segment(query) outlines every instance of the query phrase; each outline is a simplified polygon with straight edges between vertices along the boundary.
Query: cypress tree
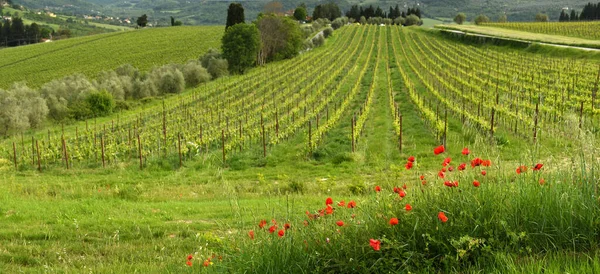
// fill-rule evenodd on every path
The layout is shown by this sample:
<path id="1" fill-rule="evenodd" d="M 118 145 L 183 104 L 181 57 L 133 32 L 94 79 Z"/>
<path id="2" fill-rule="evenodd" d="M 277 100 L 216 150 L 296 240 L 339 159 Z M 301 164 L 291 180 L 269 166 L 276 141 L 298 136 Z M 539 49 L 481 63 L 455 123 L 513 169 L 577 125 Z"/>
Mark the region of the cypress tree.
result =
<path id="1" fill-rule="evenodd" d="M 230 27 L 236 24 L 245 22 L 244 10 L 243 6 L 239 3 L 231 3 L 229 6 L 227 16 L 226 26 L 226 30 Z"/>

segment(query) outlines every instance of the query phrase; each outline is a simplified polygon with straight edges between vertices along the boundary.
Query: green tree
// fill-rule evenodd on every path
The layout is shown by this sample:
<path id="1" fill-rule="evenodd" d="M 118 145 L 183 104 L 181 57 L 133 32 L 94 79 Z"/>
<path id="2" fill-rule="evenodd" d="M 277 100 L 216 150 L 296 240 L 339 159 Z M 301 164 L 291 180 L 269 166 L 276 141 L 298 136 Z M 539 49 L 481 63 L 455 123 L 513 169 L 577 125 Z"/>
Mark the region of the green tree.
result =
<path id="1" fill-rule="evenodd" d="M 540 13 L 538 13 L 537 15 L 536 13 L 535 20 L 537 22 L 548 22 L 549 20 L 548 15 Z"/>
<path id="2" fill-rule="evenodd" d="M 307 12 L 305 8 L 303 7 L 297 7 L 294 12 L 294 18 L 299 21 L 303 21 L 306 20 L 307 14 Z"/>
<path id="3" fill-rule="evenodd" d="M 485 23 L 489 23 L 490 21 L 490 20 L 487 16 L 483 15 L 479 15 L 475 18 L 474 22 L 477 26 L 478 25 Z"/>
<path id="4" fill-rule="evenodd" d="M 454 18 L 454 22 L 457 24 L 461 25 L 466 21 L 466 17 L 465 13 L 458 13 Z"/>
<path id="5" fill-rule="evenodd" d="M 226 30 L 234 25 L 245 22 L 244 8 L 243 7 L 240 3 L 231 3 L 228 8 L 227 14 L 226 25 Z"/>
<path id="6" fill-rule="evenodd" d="M 505 14 L 501 14 L 503 15 L 500 15 L 497 22 L 501 23 L 505 23 L 508 22 L 507 15 Z"/>
<path id="7" fill-rule="evenodd" d="M 148 18 L 146 14 L 144 14 L 140 17 L 138 17 L 136 22 L 138 26 L 143 28 L 144 26 L 145 28 L 148 22 Z"/>
<path id="8" fill-rule="evenodd" d="M 256 24 L 260 32 L 261 44 L 261 48 L 258 60 L 258 64 L 263 64 L 269 61 L 272 61 L 290 58 L 297 55 L 302 45 L 304 35 L 297 22 L 286 17 L 280 17 L 272 15 L 266 15 L 259 19 Z"/>
<path id="9" fill-rule="evenodd" d="M 222 49 L 223 55 L 228 62 L 230 70 L 230 72 L 239 73 L 243 73 L 248 68 L 256 64 L 258 53 L 261 47 L 260 44 L 260 35 L 258 29 L 254 24 L 250 25 L 244 24 L 237 24 L 230 27 L 226 32 L 222 39 Z"/>
<path id="10" fill-rule="evenodd" d="M 422 23 L 421 19 L 415 14 L 411 14 L 406 17 L 405 24 L 403 25 L 408 26 L 417 25 L 421 25 Z"/>
<path id="11" fill-rule="evenodd" d="M 106 116 L 112 113 L 114 108 L 115 104 L 112 94 L 106 91 L 101 91 L 99 92 L 93 92 L 88 95 L 85 100 L 89 109 L 94 117 L 99 117 Z"/>

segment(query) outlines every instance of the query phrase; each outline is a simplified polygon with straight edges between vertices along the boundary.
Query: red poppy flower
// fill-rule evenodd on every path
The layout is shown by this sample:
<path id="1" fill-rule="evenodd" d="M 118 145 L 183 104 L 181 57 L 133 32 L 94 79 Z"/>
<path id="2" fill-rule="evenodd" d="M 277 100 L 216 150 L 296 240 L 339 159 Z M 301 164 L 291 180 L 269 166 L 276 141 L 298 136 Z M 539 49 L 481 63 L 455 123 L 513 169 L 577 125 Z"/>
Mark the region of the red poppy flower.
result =
<path id="1" fill-rule="evenodd" d="M 535 165 L 533 169 L 535 171 L 539 171 L 543 166 L 544 165 L 539 163 Z"/>
<path id="2" fill-rule="evenodd" d="M 289 223 L 285 223 L 284 225 L 284 229 L 287 230 L 291 228 L 291 225 Z"/>
<path id="3" fill-rule="evenodd" d="M 406 195 L 406 193 L 402 190 L 398 193 L 401 198 L 404 198 Z"/>
<path id="4" fill-rule="evenodd" d="M 341 227 L 342 226 L 344 225 L 344 222 L 340 220 L 336 222 L 336 225 Z"/>
<path id="5" fill-rule="evenodd" d="M 187 266 L 192 267 L 193 264 L 192 261 L 188 260 L 186 263 L 186 265 L 189 265 Z"/>
<path id="6" fill-rule="evenodd" d="M 400 189 L 399 187 L 394 187 L 393 190 L 393 192 L 398 193 L 399 193 Z"/>
<path id="7" fill-rule="evenodd" d="M 255 237 L 255 234 L 253 230 L 250 230 L 248 233 L 248 234 L 251 240 L 252 238 L 252 241 Z M 190 260 L 189 258 L 188 260 Z"/>
<path id="8" fill-rule="evenodd" d="M 424 180 L 420 182 L 423 184 L 421 185 L 426 185 L 427 182 Z"/>
<path id="9" fill-rule="evenodd" d="M 405 184 L 403 184 L 402 188 L 406 190 L 407 189 L 407 185 Z"/>
<path id="10" fill-rule="evenodd" d="M 517 175 L 518 174 L 521 174 L 521 170 L 519 166 L 516 170 Z"/>
<path id="11" fill-rule="evenodd" d="M 411 162 L 407 162 L 407 164 L 405 166 L 406 169 L 409 170 L 413 167 L 413 163 Z"/>
<path id="12" fill-rule="evenodd" d="M 279 230 L 278 233 L 278 235 L 280 238 L 284 236 L 285 234 L 285 230 L 281 229 L 283 230 Z"/>
<path id="13" fill-rule="evenodd" d="M 450 167 L 449 165 L 448 170 L 450 172 L 454 171 L 454 169 L 451 165 Z"/>
<path id="14" fill-rule="evenodd" d="M 272 219 L 271 223 L 272 221 L 272 224 L 277 224 L 277 221 L 274 219 Z"/>
<path id="15" fill-rule="evenodd" d="M 339 204 L 336 204 L 340 207 L 344 207 L 345 205 L 345 201 L 343 200 L 337 203 Z"/>
<path id="16" fill-rule="evenodd" d="M 380 242 L 379 240 L 371 239 L 370 240 L 370 245 L 375 251 L 379 251 L 380 249 Z"/>
<path id="17" fill-rule="evenodd" d="M 203 264 L 204 267 L 208 267 L 210 264 L 210 260 L 208 259 L 204 261 Z"/>
<path id="18" fill-rule="evenodd" d="M 459 186 L 459 182 L 457 181 L 454 182 L 454 187 L 458 187 Z"/>
<path id="19" fill-rule="evenodd" d="M 451 163 L 451 159 L 452 158 L 448 157 L 444 159 L 443 163 L 450 164 Z"/>
<path id="20" fill-rule="evenodd" d="M 375 190 L 376 192 L 380 192 L 381 190 L 380 186 L 375 186 Z"/>
<path id="21" fill-rule="evenodd" d="M 267 220 L 261 220 L 259 223 L 259 228 L 261 228 L 261 229 L 265 227 L 267 222 L 265 221 Z"/>
<path id="22" fill-rule="evenodd" d="M 434 154 L 437 155 L 438 155 L 444 152 L 445 151 L 445 147 L 442 145 L 439 146 L 434 149 Z"/>
<path id="23" fill-rule="evenodd" d="M 465 147 L 464 149 L 463 147 L 462 154 L 465 155 L 469 155 L 470 153 L 469 149 Z"/>
<path id="24" fill-rule="evenodd" d="M 276 231 L 277 227 L 277 225 L 274 225 L 270 227 L 269 230 L 270 233 L 274 233 Z"/>
<path id="25" fill-rule="evenodd" d="M 349 208 L 355 208 L 356 206 L 356 202 L 354 201 L 350 201 L 347 206 Z"/>
<path id="26" fill-rule="evenodd" d="M 444 177 L 445 179 L 445 175 L 443 171 L 440 171 L 438 174 L 439 177 L 443 179 Z"/>
<path id="27" fill-rule="evenodd" d="M 444 162 L 442 164 L 443 168 L 444 167 L 448 166 L 448 163 Z"/>
<path id="28" fill-rule="evenodd" d="M 482 164 L 483 160 L 479 158 L 476 158 L 471 161 L 471 165 L 473 168 L 477 166 L 480 166 Z"/>
<path id="29" fill-rule="evenodd" d="M 448 221 L 448 219 L 445 214 L 444 212 L 439 212 L 438 215 L 438 219 L 442 222 L 444 223 Z"/>
<path id="30" fill-rule="evenodd" d="M 410 156 L 409 158 L 408 156 L 408 162 L 414 162 L 415 161 L 415 157 L 414 156 Z"/>
<path id="31" fill-rule="evenodd" d="M 445 167 L 441 169 L 441 172 L 446 172 L 447 170 Z"/>
<path id="32" fill-rule="evenodd" d="M 304 226 L 308 226 L 309 224 L 310 223 L 306 220 L 303 221 Z"/>
<path id="33" fill-rule="evenodd" d="M 395 218 L 391 218 L 389 222 L 389 224 L 393 226 L 397 225 L 399 221 L 398 220 L 398 219 L 394 217 Z"/>
<path id="34" fill-rule="evenodd" d="M 328 215 L 333 213 L 333 208 L 329 205 L 328 204 L 325 210 L 325 213 L 328 214 Z"/>
<path id="35" fill-rule="evenodd" d="M 187 259 L 188 261 L 193 259 L 193 257 L 191 254 L 187 256 Z"/>
<path id="36" fill-rule="evenodd" d="M 483 176 L 486 176 L 487 172 L 484 170 L 482 170 L 481 173 Z"/>
<path id="37" fill-rule="evenodd" d="M 474 182 L 473 180 L 473 186 L 475 187 L 479 187 L 480 186 L 480 182 L 479 182 L 475 180 Z"/>
<path id="38" fill-rule="evenodd" d="M 450 181 L 445 181 L 444 184 L 445 186 L 450 187 L 454 187 L 454 183 Z"/>
<path id="39" fill-rule="evenodd" d="M 466 163 L 462 163 L 458 166 L 458 170 L 461 171 L 465 170 L 466 168 Z"/>
<path id="40" fill-rule="evenodd" d="M 483 159 L 482 164 L 484 167 L 488 167 L 491 166 L 491 160 L 484 160 Z"/>
<path id="41" fill-rule="evenodd" d="M 544 178 L 540 178 L 539 181 L 539 183 L 540 185 L 544 185 L 545 183 L 545 182 Z"/>
<path id="42" fill-rule="evenodd" d="M 406 204 L 405 206 L 405 210 L 407 211 L 411 211 L 412 210 L 412 206 L 410 204 Z"/>
<path id="43" fill-rule="evenodd" d="M 333 201 L 331 197 L 328 197 L 326 200 L 326 205 L 330 205 L 333 204 Z"/>
<path id="44" fill-rule="evenodd" d="M 424 180 L 424 175 L 421 175 L 420 178 L 420 180 Z"/>

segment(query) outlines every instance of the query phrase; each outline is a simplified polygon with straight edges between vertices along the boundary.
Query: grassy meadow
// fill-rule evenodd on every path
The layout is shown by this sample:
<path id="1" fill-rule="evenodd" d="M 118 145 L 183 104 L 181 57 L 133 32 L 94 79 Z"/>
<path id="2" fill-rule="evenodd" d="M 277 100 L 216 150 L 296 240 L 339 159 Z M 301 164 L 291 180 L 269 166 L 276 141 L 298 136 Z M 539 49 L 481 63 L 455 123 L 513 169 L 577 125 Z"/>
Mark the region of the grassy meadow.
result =
<path id="1" fill-rule="evenodd" d="M 598 194 L 598 109 L 590 90 L 597 84 L 597 64 L 581 58 L 552 57 L 508 47 L 465 44 L 442 36 L 434 30 L 388 26 L 351 26 L 336 30 L 324 45 L 292 59 L 256 68 L 243 75 L 225 77 L 136 110 L 107 117 L 15 136 L 0 143 L 0 268 L 8 273 L 72 272 L 147 273 L 249 272 L 254 273 L 421 273 L 438 272 L 533 273 L 591 273 L 600 272 L 600 202 Z M 131 54 L 127 63 L 150 62 Z M 116 41 L 121 33 L 96 37 Z M 185 51 L 176 52 L 182 61 L 197 56 L 182 56 Z M 137 31 L 126 34 L 146 35 Z"/>

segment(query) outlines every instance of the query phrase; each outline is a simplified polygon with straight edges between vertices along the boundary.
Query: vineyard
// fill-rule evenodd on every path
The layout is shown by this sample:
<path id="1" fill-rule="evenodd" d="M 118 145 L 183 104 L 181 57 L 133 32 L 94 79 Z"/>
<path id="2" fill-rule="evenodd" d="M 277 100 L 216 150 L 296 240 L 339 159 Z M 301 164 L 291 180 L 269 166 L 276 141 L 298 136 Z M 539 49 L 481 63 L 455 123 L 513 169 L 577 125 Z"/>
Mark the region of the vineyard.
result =
<path id="1" fill-rule="evenodd" d="M 600 40 L 600 22 L 594 21 L 587 22 L 521 22 L 499 23 L 486 23 L 482 25 L 499 28 L 503 28 L 528 32 L 575 37 L 593 40 Z"/>
<path id="2" fill-rule="evenodd" d="M 314 266 L 315 272 L 474 272 L 488 265 L 490 272 L 592 272 L 598 269 L 599 212 L 597 175 L 600 114 L 597 92 L 600 84 L 600 63 L 589 59 L 545 56 L 512 48 L 467 44 L 432 31 L 398 26 L 348 25 L 337 30 L 324 44 L 294 58 L 255 68 L 242 75 L 224 77 L 135 110 L 119 112 L 111 116 L 14 135 L 0 143 L 0 265 L 9 272 L 87 270 L 98 272 L 184 272 L 191 269 L 211 272 L 296 273 Z"/>
<path id="3" fill-rule="evenodd" d="M 8 88 L 15 82 L 25 81 L 30 87 L 38 87 L 53 80 L 77 73 L 93 78 L 101 71 L 112 70 L 124 64 L 130 64 L 143 71 L 147 71 L 153 67 L 171 63 L 183 63 L 191 59 L 197 59 L 210 48 L 219 48 L 223 29 L 219 26 L 202 27 L 162 28 L 125 32 L 119 32 L 57 41 L 50 43 L 37 44 L 25 47 L 8 48 L 0 51 L 0 72 L 3 76 L 0 80 L 0 88 Z"/>

